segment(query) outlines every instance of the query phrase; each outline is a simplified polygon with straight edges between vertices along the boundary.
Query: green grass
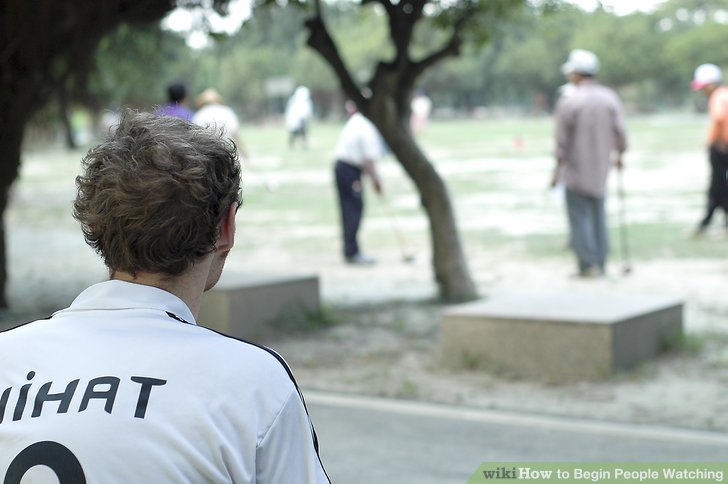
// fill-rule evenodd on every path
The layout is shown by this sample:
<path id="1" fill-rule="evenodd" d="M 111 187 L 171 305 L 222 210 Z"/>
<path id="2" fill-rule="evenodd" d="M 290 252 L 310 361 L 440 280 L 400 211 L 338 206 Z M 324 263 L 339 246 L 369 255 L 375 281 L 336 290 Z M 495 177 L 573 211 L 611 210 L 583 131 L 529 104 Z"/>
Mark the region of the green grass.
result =
<path id="1" fill-rule="evenodd" d="M 434 121 L 420 137 L 421 146 L 447 181 L 466 243 L 472 251 L 506 250 L 518 256 L 537 258 L 563 257 L 566 234 L 563 208 L 548 202 L 546 187 L 552 168 L 553 123 L 549 117 L 536 118 Z M 703 146 L 705 119 L 698 115 L 672 115 L 651 117 L 629 118 L 630 150 L 626 156 L 628 180 L 641 179 L 631 184 L 629 239 L 632 256 L 637 259 L 674 258 L 725 258 L 728 254 L 728 244 L 716 237 L 695 241 L 688 236 L 701 214 L 707 178 L 687 176 L 699 169 L 708 174 Z M 279 125 L 244 125 L 240 132 L 251 160 L 244 170 L 245 204 L 238 217 L 249 236 L 248 244 L 269 244 L 273 241 L 281 247 L 307 251 L 329 250 L 331 244 L 338 244 L 339 218 L 332 173 L 333 151 L 342 124 L 338 123 L 316 123 L 311 127 L 309 149 L 288 149 L 286 131 Z M 23 170 L 6 217 L 10 231 L 16 225 L 77 230 L 70 214 L 75 180 L 85 150 L 72 151 L 30 145 L 25 153 Z M 416 190 L 395 159 L 389 158 L 380 163 L 391 208 L 412 246 L 428 247 L 427 225 Z M 388 220 L 390 208 L 376 200 L 367 185 L 367 209 L 364 231 L 367 241 L 393 248 L 397 245 Z M 618 251 L 619 238 L 612 212 L 612 247 Z M 272 179 L 279 183 L 279 189 L 270 194 L 261 182 Z M 673 216 L 676 200 L 685 201 L 676 204 L 684 211 Z M 311 236 L 302 236 L 300 231 L 311 229 Z M 513 227 L 524 229 L 513 233 Z"/>

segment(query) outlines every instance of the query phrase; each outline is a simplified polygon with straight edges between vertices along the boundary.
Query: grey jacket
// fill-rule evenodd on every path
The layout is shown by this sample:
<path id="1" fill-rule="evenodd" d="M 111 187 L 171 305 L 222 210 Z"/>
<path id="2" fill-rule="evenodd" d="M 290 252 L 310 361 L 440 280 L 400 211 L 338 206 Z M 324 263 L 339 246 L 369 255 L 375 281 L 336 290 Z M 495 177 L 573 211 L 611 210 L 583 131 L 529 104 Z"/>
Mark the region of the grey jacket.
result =
<path id="1" fill-rule="evenodd" d="M 556 106 L 556 157 L 560 162 L 561 176 L 567 188 L 579 193 L 596 197 L 604 197 L 608 174 L 615 154 L 621 155 L 627 150 L 627 138 L 624 124 L 623 109 L 619 99 L 615 92 L 593 80 L 589 79 L 581 82 L 571 94 L 562 98 Z"/>

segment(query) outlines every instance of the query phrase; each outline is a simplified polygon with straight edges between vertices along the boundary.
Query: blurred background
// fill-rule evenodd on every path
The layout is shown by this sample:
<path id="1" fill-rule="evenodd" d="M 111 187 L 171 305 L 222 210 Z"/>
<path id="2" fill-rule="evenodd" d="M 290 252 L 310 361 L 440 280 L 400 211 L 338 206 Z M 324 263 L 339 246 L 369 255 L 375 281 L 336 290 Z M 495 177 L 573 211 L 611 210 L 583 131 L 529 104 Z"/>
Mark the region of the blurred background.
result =
<path id="1" fill-rule="evenodd" d="M 166 103 L 167 85 L 179 81 L 187 86 L 189 109 L 203 89 L 214 87 L 242 121 L 238 135 L 249 157 L 244 170 L 245 205 L 238 215 L 239 239 L 226 267 L 235 271 L 316 273 L 321 279 L 323 311 L 312 318 L 280 322 L 264 340 L 288 359 L 304 390 L 404 399 L 468 407 L 695 429 L 723 434 L 728 428 L 728 301 L 725 296 L 728 273 L 728 239 L 722 217 L 699 241 L 691 237 L 703 212 L 710 170 L 705 150 L 707 101 L 689 89 L 694 69 L 705 61 L 728 67 L 728 1 L 676 0 L 629 2 L 440 2 L 415 29 L 410 51 L 416 56 L 432 51 L 448 40 L 449 7 L 487 4 L 508 14 L 484 17 L 463 36 L 459 54 L 428 67 L 414 87 L 431 100 L 430 118 L 411 135 L 446 183 L 473 281 L 481 297 L 510 291 L 551 290 L 658 294 L 679 297 L 685 304 L 685 340 L 679 350 L 604 381 L 567 384 L 517 380 L 481 369 L 451 371 L 440 364 L 440 314 L 445 307 L 434 278 L 428 216 L 421 210 L 421 194 L 393 154 L 379 163 L 388 196 L 385 204 L 366 186 L 368 202 L 361 240 L 380 263 L 370 268 L 346 267 L 341 258 L 339 218 L 332 172 L 333 150 L 346 117 L 341 81 L 320 54 L 307 45 L 309 33 L 303 23 L 323 4 L 328 29 L 354 82 L 365 92 L 379 65 L 396 54 L 382 2 L 223 2 L 179 1 L 180 9 L 171 9 L 169 3 L 149 18 L 143 11 L 98 37 L 93 53 L 78 64 L 43 63 L 43 69 L 23 77 L 42 98 L 24 118 L 12 100 L 18 97 L 10 73 L 25 73 L 23 65 L 0 55 L 0 119 L 7 128 L 14 118 L 25 128 L 20 155 L 0 153 L 0 187 L 8 190 L 4 211 L 7 266 L 7 306 L 0 323 L 7 327 L 67 305 L 81 289 L 106 277 L 102 263 L 85 244 L 70 209 L 83 154 L 106 133 L 122 106 L 151 111 Z M 618 92 L 625 106 L 630 148 L 625 158 L 626 205 L 617 204 L 615 179 L 607 194 L 612 248 L 608 277 L 587 283 L 569 278 L 575 264 L 568 249 L 563 193 L 548 188 L 553 165 L 553 110 L 565 78 L 560 69 L 572 48 L 591 49 L 602 61 L 598 79 Z M 306 147 L 290 147 L 283 116 L 289 96 L 301 84 L 310 89 L 313 107 Z M 629 238 L 629 255 L 618 245 L 624 230 Z M 27 18 L 41 19 L 53 12 L 38 9 Z M 633 266 L 629 276 L 619 270 L 625 261 Z M 414 262 L 403 263 L 404 252 L 414 255 Z M 626 225 L 619 223 L 619 209 L 626 215 Z M 221 3 L 228 15 L 214 13 Z M 523 454 L 498 455 L 506 460 Z"/>
<path id="2" fill-rule="evenodd" d="M 728 52 L 714 47 L 725 43 L 728 10 L 722 1 L 675 0 L 658 2 L 623 2 L 618 9 L 606 2 L 588 2 L 583 5 L 564 3 L 554 14 L 529 9 L 494 32 L 486 45 L 466 44 L 459 56 L 432 67 L 417 85 L 433 100 L 433 119 L 480 118 L 508 115 L 548 115 L 558 96 L 558 87 L 566 82 L 559 68 L 574 45 L 595 52 L 601 60 L 600 80 L 618 90 L 630 113 L 691 111 L 705 103 L 687 88 L 693 69 L 702 62 L 728 65 Z M 192 100 L 204 89 L 213 85 L 242 118 L 249 123 L 280 122 L 287 100 L 297 85 L 306 85 L 311 91 L 317 120 L 337 120 L 343 116 L 343 98 L 337 77 L 320 56 L 305 45 L 306 34 L 301 24 L 311 13 L 299 8 L 258 9 L 253 16 L 239 0 L 227 22 L 211 23 L 222 29 L 211 36 L 200 31 L 194 10 L 178 10 L 166 17 L 161 23 L 139 27 L 123 25 L 100 41 L 89 74 L 68 81 L 61 100 L 50 104 L 33 118 L 31 125 L 36 136 L 60 137 L 60 126 L 72 126 L 75 141 L 82 144 L 98 127 L 104 112 L 124 105 L 146 108 L 166 102 L 166 85 L 179 80 L 186 84 Z M 385 18 L 376 8 L 361 8 L 354 2 L 327 3 L 328 25 L 352 74 L 361 81 L 368 79 L 379 60 L 393 54 Z M 440 41 L 436 31 L 422 27 L 415 49 L 424 50 Z"/>

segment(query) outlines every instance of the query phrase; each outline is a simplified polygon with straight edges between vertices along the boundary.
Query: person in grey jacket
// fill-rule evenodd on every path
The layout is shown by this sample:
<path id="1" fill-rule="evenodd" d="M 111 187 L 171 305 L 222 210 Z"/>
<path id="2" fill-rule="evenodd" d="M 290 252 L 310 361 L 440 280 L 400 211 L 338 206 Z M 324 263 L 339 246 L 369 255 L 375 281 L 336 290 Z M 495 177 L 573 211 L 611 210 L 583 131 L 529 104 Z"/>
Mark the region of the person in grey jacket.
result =
<path id="1" fill-rule="evenodd" d="M 600 65 L 597 56 L 591 52 L 579 49 L 572 51 L 561 69 L 575 87 L 571 94 L 560 99 L 557 105 L 555 118 L 556 156 L 557 164 L 552 181 L 552 186 L 562 180 L 566 189 L 566 202 L 571 238 L 571 248 L 575 252 L 578 263 L 578 277 L 598 277 L 604 275 L 609 246 L 605 210 L 605 195 L 609 171 L 612 165 L 621 170 L 623 166 L 622 157 L 627 148 L 627 140 L 622 105 L 616 93 L 594 79 Z"/>

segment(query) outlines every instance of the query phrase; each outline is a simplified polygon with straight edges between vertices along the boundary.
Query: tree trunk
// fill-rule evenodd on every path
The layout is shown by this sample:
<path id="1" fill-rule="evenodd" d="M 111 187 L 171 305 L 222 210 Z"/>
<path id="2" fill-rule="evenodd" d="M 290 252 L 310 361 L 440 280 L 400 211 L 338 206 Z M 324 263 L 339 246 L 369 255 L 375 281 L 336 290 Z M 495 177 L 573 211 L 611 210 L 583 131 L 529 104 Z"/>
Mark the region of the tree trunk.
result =
<path id="1" fill-rule="evenodd" d="M 425 2 L 417 2 L 417 7 L 406 1 L 400 6 L 384 2 L 390 21 L 390 32 L 397 54 L 392 62 L 380 62 L 368 86 L 369 95 L 365 96 L 342 60 L 335 42 L 328 32 L 321 13 L 321 2 L 316 2 L 317 14 L 305 22 L 309 32 L 308 45 L 315 49 L 329 63 L 340 82 L 342 89 L 357 105 L 360 111 L 374 123 L 407 173 L 414 182 L 420 194 L 422 204 L 429 219 L 434 273 L 440 296 L 446 302 L 457 302 L 471 300 L 477 298 L 477 290 L 470 275 L 456 223 L 454 212 L 445 183 L 416 144 L 410 129 L 410 100 L 415 81 L 429 67 L 445 57 L 458 54 L 461 41 L 457 29 L 447 43 L 439 50 L 415 63 L 410 60 L 407 53 L 414 25 L 421 16 Z"/>
<path id="2" fill-rule="evenodd" d="M 7 264 L 5 231 L 5 210 L 7 206 L 10 189 L 19 172 L 19 168 L 23 135 L 23 127 L 26 121 L 25 116 L 18 114 L 16 110 L 11 109 L 5 112 L 0 112 L 0 152 L 0 310 L 8 307 L 6 296 L 7 274 Z M 7 106 L 8 103 L 0 101 L 0 106 Z"/>
<path id="3" fill-rule="evenodd" d="M 58 92 L 58 99 L 59 113 L 65 136 L 66 147 L 70 150 L 77 148 L 77 144 L 74 135 L 71 120 L 71 116 L 69 110 L 67 89 L 63 86 L 61 86 Z"/>
<path id="4" fill-rule="evenodd" d="M 428 217 L 432 250 L 432 263 L 440 298 L 447 302 L 461 302 L 478 298 L 477 289 L 471 277 L 458 229 L 455 214 L 446 184 L 418 146 L 411 133 L 408 118 L 401 118 L 392 111 L 376 110 L 371 113 L 373 123 L 379 128 L 392 151 L 416 186 L 420 195 L 422 205 Z"/>
<path id="5" fill-rule="evenodd" d="M 0 308 L 8 307 L 5 292 L 7 277 L 6 267 L 4 213 L 12 184 L 18 176 L 24 127 L 28 119 L 48 102 L 57 88 L 66 85 L 72 74 L 81 75 L 88 70 L 91 57 L 100 39 L 123 22 L 146 23 L 158 21 L 176 5 L 172 0 L 148 0 L 140 1 L 116 0 L 94 1 L 82 0 L 52 1 L 3 0 L 0 4 L 0 297 Z M 213 0 L 217 7 L 226 0 Z"/>

